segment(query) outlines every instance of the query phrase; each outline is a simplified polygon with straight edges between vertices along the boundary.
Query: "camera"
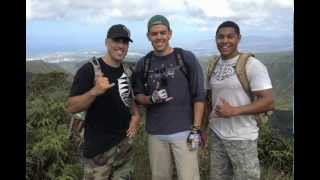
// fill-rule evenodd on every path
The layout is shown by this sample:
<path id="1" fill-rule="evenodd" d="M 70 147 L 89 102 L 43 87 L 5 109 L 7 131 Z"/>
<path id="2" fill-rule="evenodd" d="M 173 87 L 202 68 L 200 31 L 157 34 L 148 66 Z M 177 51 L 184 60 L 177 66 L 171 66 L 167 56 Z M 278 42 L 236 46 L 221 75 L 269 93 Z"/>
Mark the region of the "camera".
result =
<path id="1" fill-rule="evenodd" d="M 171 79 L 174 78 L 175 68 L 170 68 L 172 67 L 166 68 L 167 67 L 162 67 L 158 70 L 154 72 L 157 74 L 157 75 L 160 81 L 160 87 L 166 87 L 168 83 L 167 81 L 171 78 Z"/>

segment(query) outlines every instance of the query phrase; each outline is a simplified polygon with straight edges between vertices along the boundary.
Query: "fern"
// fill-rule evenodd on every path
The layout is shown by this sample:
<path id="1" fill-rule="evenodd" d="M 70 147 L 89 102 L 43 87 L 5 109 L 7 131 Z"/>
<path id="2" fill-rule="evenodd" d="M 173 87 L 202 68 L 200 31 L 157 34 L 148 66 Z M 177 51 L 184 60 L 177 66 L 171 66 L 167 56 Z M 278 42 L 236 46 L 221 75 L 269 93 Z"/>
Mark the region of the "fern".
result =
<path id="1" fill-rule="evenodd" d="M 66 75 L 62 73 L 51 73 L 45 74 L 33 75 L 31 80 L 27 85 L 27 107 L 26 138 L 27 142 L 26 159 L 26 179 L 31 180 L 43 180 L 66 179 L 81 179 L 82 173 L 82 169 L 78 160 L 79 155 L 69 142 L 68 138 L 67 129 L 69 121 L 68 116 L 64 110 L 64 104 L 67 98 L 68 92 L 70 85 L 66 80 Z"/>

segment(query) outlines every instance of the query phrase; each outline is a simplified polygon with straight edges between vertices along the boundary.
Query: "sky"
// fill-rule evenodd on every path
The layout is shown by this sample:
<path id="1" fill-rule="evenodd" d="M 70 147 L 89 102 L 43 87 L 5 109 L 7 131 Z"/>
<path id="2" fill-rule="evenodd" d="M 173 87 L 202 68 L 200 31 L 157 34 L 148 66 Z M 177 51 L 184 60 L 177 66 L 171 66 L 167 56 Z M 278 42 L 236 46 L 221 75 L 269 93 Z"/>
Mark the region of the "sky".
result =
<path id="1" fill-rule="evenodd" d="M 230 20 L 234 21 L 240 26 L 240 30 L 243 38 L 248 37 L 269 37 L 275 39 L 275 43 L 282 40 L 293 42 L 293 23 L 294 5 L 293 0 L 53 0 L 26 0 L 26 36 L 27 56 L 41 53 L 73 51 L 98 51 L 105 50 L 104 41 L 108 28 L 115 24 L 123 24 L 127 26 L 131 32 L 131 36 L 134 42 L 130 44 L 129 51 L 144 51 L 151 50 L 151 46 L 146 36 L 147 30 L 147 22 L 153 15 L 160 14 L 165 16 L 169 19 L 173 34 L 170 44 L 175 47 L 179 46 L 191 50 L 199 48 L 213 49 L 215 46 L 214 38 L 216 29 L 223 21 Z"/>

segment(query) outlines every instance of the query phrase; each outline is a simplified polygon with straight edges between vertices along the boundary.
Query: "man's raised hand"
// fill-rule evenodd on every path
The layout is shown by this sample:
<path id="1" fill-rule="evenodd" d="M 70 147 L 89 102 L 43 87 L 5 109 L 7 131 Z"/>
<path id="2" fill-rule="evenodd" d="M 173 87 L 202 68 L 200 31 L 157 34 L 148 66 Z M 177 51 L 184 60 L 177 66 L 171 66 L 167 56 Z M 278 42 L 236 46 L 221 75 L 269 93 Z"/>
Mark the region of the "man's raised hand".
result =
<path id="1" fill-rule="evenodd" d="M 95 93 L 97 96 L 102 94 L 106 92 L 106 91 L 111 88 L 116 84 L 114 83 L 110 83 L 108 78 L 103 76 L 103 74 L 97 74 L 95 78 L 95 84 L 94 89 L 93 87 Z"/>

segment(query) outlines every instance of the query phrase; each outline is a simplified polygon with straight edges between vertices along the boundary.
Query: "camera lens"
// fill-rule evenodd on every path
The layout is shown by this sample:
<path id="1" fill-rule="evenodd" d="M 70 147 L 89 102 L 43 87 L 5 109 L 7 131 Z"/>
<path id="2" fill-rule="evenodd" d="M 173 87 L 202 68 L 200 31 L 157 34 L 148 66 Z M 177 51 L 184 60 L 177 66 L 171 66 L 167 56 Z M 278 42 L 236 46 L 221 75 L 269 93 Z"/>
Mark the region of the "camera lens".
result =
<path id="1" fill-rule="evenodd" d="M 161 77 L 161 85 L 166 86 L 167 86 L 167 78 L 163 77 Z"/>

